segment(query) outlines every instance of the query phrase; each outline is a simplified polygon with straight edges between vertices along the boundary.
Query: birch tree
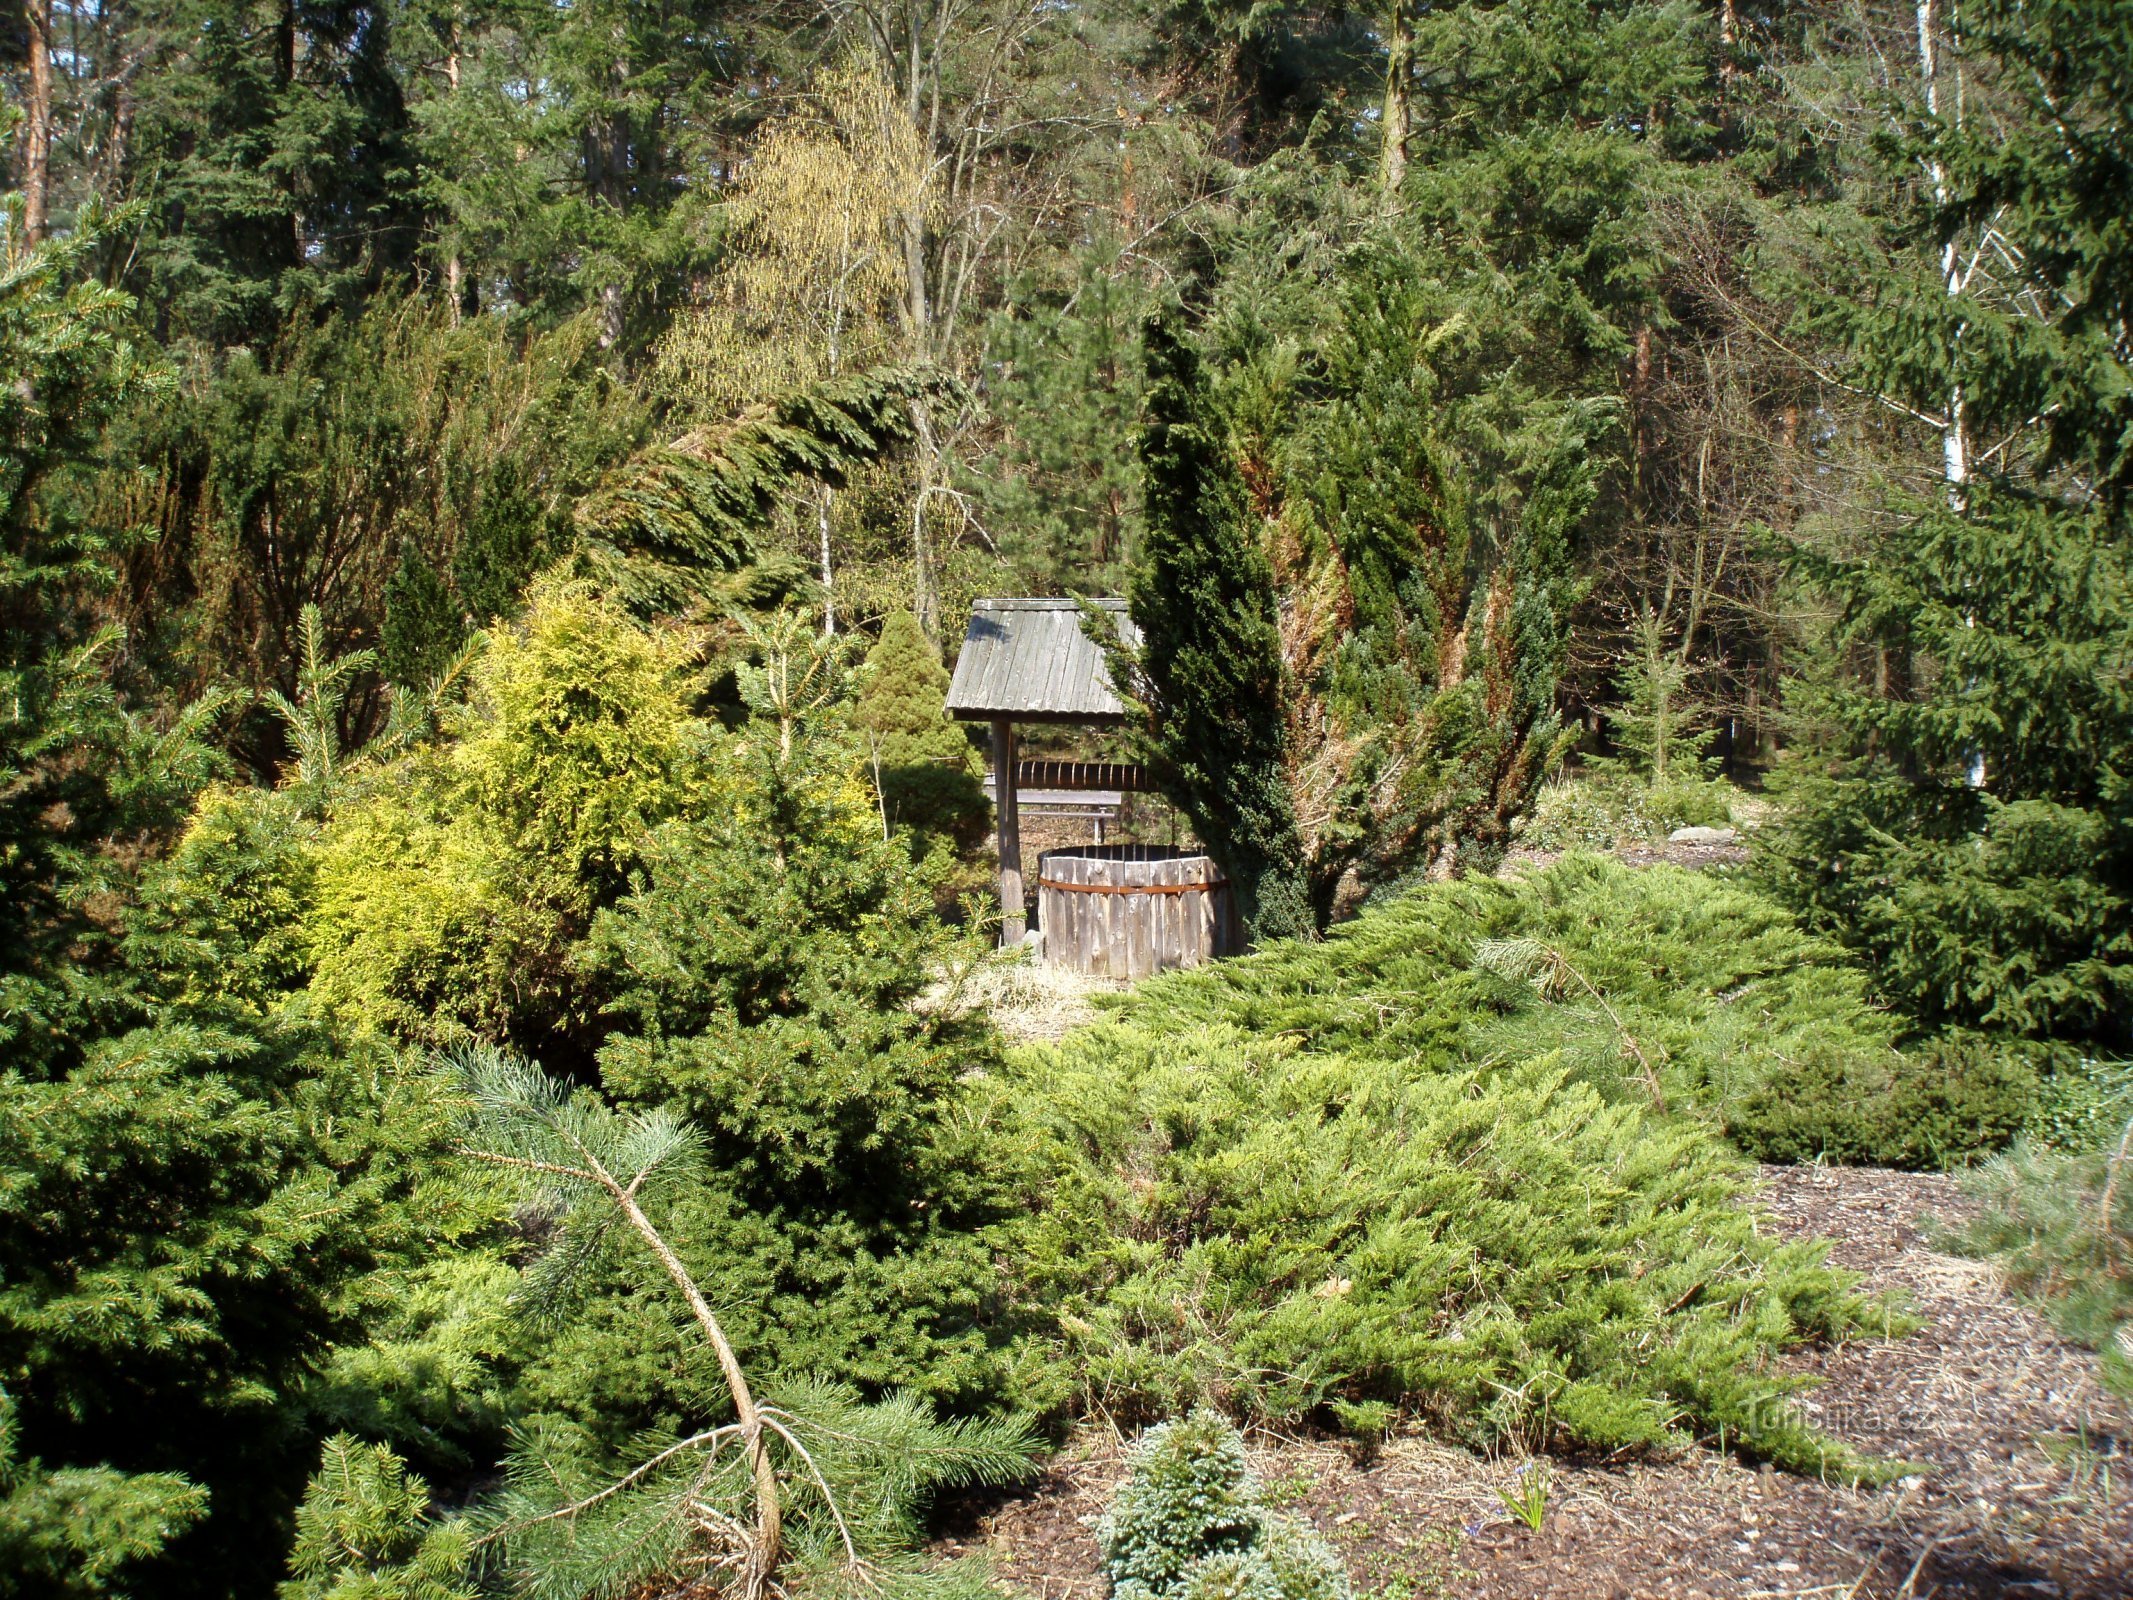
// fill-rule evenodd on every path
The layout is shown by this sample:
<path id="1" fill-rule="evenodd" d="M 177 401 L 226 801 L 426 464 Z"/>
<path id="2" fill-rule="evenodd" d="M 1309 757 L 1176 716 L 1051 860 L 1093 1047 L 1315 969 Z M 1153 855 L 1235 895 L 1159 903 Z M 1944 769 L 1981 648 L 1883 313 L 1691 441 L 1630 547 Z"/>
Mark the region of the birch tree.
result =
<path id="1" fill-rule="evenodd" d="M 906 281 L 903 242 L 909 216 L 926 214 L 931 202 L 926 154 L 885 80 L 868 63 L 854 60 L 825 73 L 791 111 L 767 124 L 750 150 L 739 191 L 727 209 L 732 245 L 731 260 L 705 297 L 678 321 L 661 346 L 658 362 L 669 383 L 700 411 L 723 414 L 893 355 L 901 344 L 896 318 Z M 834 491 L 825 483 L 813 495 L 824 634 L 838 629 L 830 524 Z"/>

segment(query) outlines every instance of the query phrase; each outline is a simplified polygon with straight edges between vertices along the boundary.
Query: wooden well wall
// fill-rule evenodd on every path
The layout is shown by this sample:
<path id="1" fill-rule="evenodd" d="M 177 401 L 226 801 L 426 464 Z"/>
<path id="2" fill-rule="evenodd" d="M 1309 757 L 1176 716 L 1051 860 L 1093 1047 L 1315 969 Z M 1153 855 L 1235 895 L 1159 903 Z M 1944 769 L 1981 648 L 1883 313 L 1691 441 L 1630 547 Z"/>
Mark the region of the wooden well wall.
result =
<path id="1" fill-rule="evenodd" d="M 1045 852 L 1039 857 L 1038 906 L 1044 962 L 1091 974 L 1132 980 L 1240 952 L 1244 942 L 1231 888 L 1211 858 L 1165 846 L 1125 844 L 1079 846 Z"/>

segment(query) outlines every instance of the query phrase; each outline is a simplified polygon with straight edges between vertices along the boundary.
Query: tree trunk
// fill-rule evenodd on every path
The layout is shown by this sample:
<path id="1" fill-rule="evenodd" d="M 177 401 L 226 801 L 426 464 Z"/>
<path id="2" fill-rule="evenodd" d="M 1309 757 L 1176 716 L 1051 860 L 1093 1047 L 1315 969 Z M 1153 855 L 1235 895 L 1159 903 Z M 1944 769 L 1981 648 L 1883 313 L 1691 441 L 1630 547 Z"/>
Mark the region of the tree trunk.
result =
<path id="1" fill-rule="evenodd" d="M 1019 810 L 1016 780 L 1018 753 L 1013 722 L 1000 718 L 993 723 L 992 737 L 999 871 L 999 882 L 1002 916 L 1000 943 L 1003 948 L 1019 945 L 1026 936 L 1026 908 L 1019 829 Z"/>
<path id="2" fill-rule="evenodd" d="M 910 512 L 913 561 L 913 614 L 928 638 L 937 640 L 937 608 L 931 551 L 926 525 L 929 502 L 939 483 L 939 447 L 924 400 L 914 399 L 911 404 L 918 445 L 919 486 Z"/>
<path id="3" fill-rule="evenodd" d="M 48 229 L 53 88 L 51 54 L 51 0 L 25 0 L 28 29 L 28 91 L 24 145 L 24 229 L 27 242 L 33 247 L 43 239 Z"/>
<path id="4" fill-rule="evenodd" d="M 818 487 L 817 503 L 820 579 L 822 588 L 823 620 L 822 630 L 825 637 L 834 636 L 837 630 L 834 606 L 831 534 L 831 506 L 834 491 L 825 484 Z"/>
<path id="5" fill-rule="evenodd" d="M 627 214 L 630 141 L 629 115 L 623 107 L 630 80 L 629 41 L 625 25 L 618 21 L 613 32 L 614 56 L 609 68 L 610 94 L 617 109 L 607 116 L 593 135 L 596 192 L 618 219 Z M 625 330 L 625 289 L 618 275 L 603 283 L 599 288 L 600 344 L 604 350 L 620 344 Z"/>
<path id="6" fill-rule="evenodd" d="M 1387 195 L 1397 194 L 1408 165 L 1411 118 L 1411 90 L 1413 43 L 1411 23 L 1403 0 L 1393 0 L 1387 37 L 1388 61 L 1382 116 L 1381 186 Z"/>
<path id="7" fill-rule="evenodd" d="M 925 402 L 915 398 L 911 403 L 920 483 L 910 512 L 913 561 L 913 614 L 930 640 L 937 635 L 931 557 L 926 528 L 927 505 L 940 480 L 940 449 Z M 904 270 L 902 315 L 908 351 L 914 361 L 929 362 L 934 358 L 932 317 L 934 309 L 927 276 L 925 197 L 914 193 L 898 218 Z M 924 137 L 922 89 L 925 61 L 918 7 L 909 13 L 903 113 Z"/>
<path id="8" fill-rule="evenodd" d="M 1942 435 L 1943 475 L 1951 505 L 1960 510 L 1965 501 L 1964 486 L 1969 476 L 1964 387 L 1958 377 L 1950 386 Z M 1916 0 L 1917 36 L 1926 110 L 1931 117 L 1941 117 L 1943 101 L 1934 0 Z M 1945 293 L 1952 299 L 1960 296 L 1964 286 L 1956 243 L 1952 235 L 1942 245 L 1940 268 Z M 1944 207 L 1950 199 L 1945 169 L 1937 155 L 1928 164 L 1935 205 Z M 1953 120 L 1960 128 L 1961 110 L 1959 99 L 1953 109 Z M 1955 336 L 1958 350 L 1963 329 L 1959 327 Z"/>
<path id="9" fill-rule="evenodd" d="M 462 257 L 455 242 L 447 258 L 445 271 L 450 323 L 456 328 L 461 320 L 464 291 L 464 274 Z M 445 69 L 449 91 L 456 96 L 461 83 L 461 60 L 457 27 L 455 23 Z"/>
<path id="10" fill-rule="evenodd" d="M 623 1211 L 629 1223 L 652 1250 L 683 1295 L 697 1323 L 713 1347 L 748 1452 L 756 1502 L 756 1532 L 743 1578 L 743 1596 L 755 1600 L 766 1592 L 782 1552 L 782 1510 L 774 1465 L 769 1457 L 765 1423 L 730 1341 L 695 1280 L 640 1207 L 633 1191 L 618 1184 L 603 1169 L 598 1175 Z"/>
<path id="11" fill-rule="evenodd" d="M 1647 425 L 1647 398 L 1650 387 L 1653 361 L 1653 332 L 1649 322 L 1640 322 L 1634 336 L 1630 393 L 1632 444 L 1632 501 L 1641 513 L 1644 507 L 1651 450 L 1651 442 Z"/>

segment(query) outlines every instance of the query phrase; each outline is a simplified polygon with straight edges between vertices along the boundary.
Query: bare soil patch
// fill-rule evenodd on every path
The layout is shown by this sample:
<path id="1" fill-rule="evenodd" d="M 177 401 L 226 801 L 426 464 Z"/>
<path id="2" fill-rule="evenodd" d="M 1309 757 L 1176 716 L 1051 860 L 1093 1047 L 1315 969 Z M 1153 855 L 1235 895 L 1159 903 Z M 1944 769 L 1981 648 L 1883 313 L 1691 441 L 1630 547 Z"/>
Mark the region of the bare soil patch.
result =
<path id="1" fill-rule="evenodd" d="M 1505 1600 L 1693 1600 L 1698 1597 L 1918 1600 L 2005 1596 L 2124 1600 L 2133 1595 L 2133 1415 L 2095 1382 L 2096 1361 L 2006 1294 L 1989 1268 L 1936 1250 L 1929 1219 L 1955 1220 L 1966 1204 L 1953 1178 L 1855 1169 L 1766 1168 L 1764 1199 L 1774 1233 L 1830 1238 L 1833 1259 L 1907 1298 L 1926 1326 L 1912 1337 L 1805 1352 L 1792 1365 L 1823 1380 L 1801 1403 L 1823 1427 L 1881 1455 L 1920 1463 L 1926 1471 L 1883 1490 L 1849 1490 L 1745 1465 L 1710 1450 L 1630 1465 L 1553 1462 L 1545 1522 L 1536 1534 L 1512 1516 L 1496 1493 L 1515 1484 L 1519 1460 L 1486 1458 L 1419 1438 L 1397 1438 L 1366 1465 L 1338 1442 L 1260 1439 L 1256 1464 L 1275 1496 L 1304 1514 L 1345 1553 L 1360 1591 L 1399 1600 L 1443 1595 Z M 1104 1593 L 1092 1530 L 1121 1473 L 1117 1440 L 1090 1434 L 1052 1464 L 1043 1481 L 1018 1495 L 967 1508 L 943 1549 L 986 1549 L 1006 1581 L 1040 1600 L 1095 1600 Z"/>

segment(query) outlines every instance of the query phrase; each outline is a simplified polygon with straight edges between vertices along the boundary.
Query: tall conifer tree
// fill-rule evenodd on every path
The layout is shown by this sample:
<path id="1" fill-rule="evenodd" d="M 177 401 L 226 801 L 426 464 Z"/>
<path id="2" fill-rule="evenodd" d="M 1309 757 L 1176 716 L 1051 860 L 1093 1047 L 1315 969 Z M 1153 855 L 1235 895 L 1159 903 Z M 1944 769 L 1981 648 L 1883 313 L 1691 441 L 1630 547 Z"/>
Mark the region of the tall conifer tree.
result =
<path id="1" fill-rule="evenodd" d="M 1862 377 L 1927 419 L 1958 395 L 1969 440 L 1999 439 L 1936 495 L 1897 503 L 1897 530 L 1853 552 L 1800 551 L 1798 568 L 1841 603 L 1839 643 L 1882 666 L 1875 681 L 1840 672 L 1803 700 L 1835 731 L 1835 781 L 1812 782 L 1770 858 L 1772 877 L 1822 928 L 1868 952 L 1888 994 L 1925 1019 L 2124 1044 L 2133 989 L 2133 692 L 2133 523 L 2128 523 L 2127 372 L 2133 369 L 2133 243 L 2121 224 L 2126 130 L 2133 125 L 2133 33 L 2098 26 L 2093 7 L 1985 0 L 1965 12 L 1971 73 L 1993 92 L 1925 122 L 1901 155 L 1936 181 L 1916 199 L 1910 253 L 1862 274 L 1863 290 L 1813 308 L 1815 321 L 1844 340 Z M 1948 252 L 1984 219 L 1993 232 L 1945 276 Z"/>
<path id="2" fill-rule="evenodd" d="M 1246 927 L 1255 938 L 1311 933 L 1313 927 L 1302 844 L 1286 780 L 1289 753 L 1282 720 L 1283 673 L 1271 567 L 1261 546 L 1256 518 L 1231 457 L 1198 355 L 1165 320 L 1156 319 L 1145 330 L 1149 377 L 1148 421 L 1142 444 L 1148 524 L 1143 553 L 1129 591 L 1130 611 L 1144 639 L 1130 683 L 1148 713 L 1147 746 L 1164 782 L 1234 885 Z"/>

